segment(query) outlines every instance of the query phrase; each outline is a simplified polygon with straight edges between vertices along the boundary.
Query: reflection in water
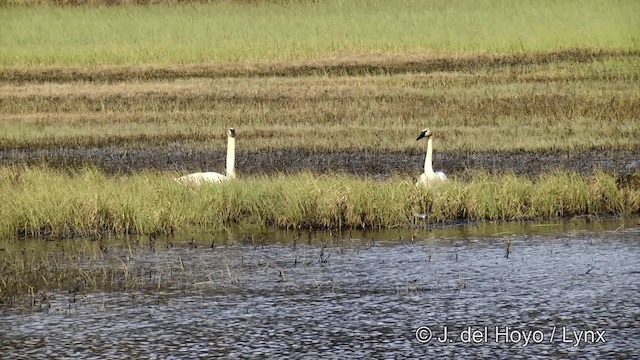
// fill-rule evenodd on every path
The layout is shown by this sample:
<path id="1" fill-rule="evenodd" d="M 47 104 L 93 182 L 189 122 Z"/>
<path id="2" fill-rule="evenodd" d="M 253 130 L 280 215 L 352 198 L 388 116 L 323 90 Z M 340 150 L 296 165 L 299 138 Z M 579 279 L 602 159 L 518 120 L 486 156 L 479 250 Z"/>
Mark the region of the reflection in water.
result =
<path id="1" fill-rule="evenodd" d="M 602 231 L 587 231 L 578 227 L 558 229 L 553 226 L 531 226 L 526 231 L 509 228 L 486 229 L 465 227 L 452 235 L 436 231 L 420 233 L 411 241 L 412 233 L 402 232 L 332 235 L 319 233 L 310 243 L 304 235 L 293 241 L 265 241 L 240 237 L 210 246 L 211 241 L 157 244 L 153 250 L 128 250 L 130 265 L 158 269 L 149 274 L 148 286 L 141 286 L 134 292 L 87 292 L 72 302 L 69 293 L 57 293 L 49 308 L 41 311 L 6 310 L 0 317 L 0 353 L 9 358 L 87 357 L 108 358 L 136 357 L 153 358 L 177 358 L 203 356 L 279 357 L 301 353 L 311 357 L 424 357 L 433 358 L 471 356 L 478 358 L 614 357 L 631 358 L 638 355 L 640 340 L 636 335 L 640 317 L 639 228 L 616 229 L 615 224 L 597 223 Z M 428 325 L 435 336 L 425 345 L 416 340 L 416 328 Z M 174 270 L 174 285 L 154 288 L 153 284 L 168 276 Z M 480 331 L 475 344 L 466 343 L 469 328 Z M 444 344 L 437 341 L 446 325 L 449 335 Z M 586 331 L 578 345 L 575 331 Z M 507 240 L 511 245 L 508 258 L 506 251 Z M 118 244 L 114 241 L 112 252 L 117 252 Z"/>

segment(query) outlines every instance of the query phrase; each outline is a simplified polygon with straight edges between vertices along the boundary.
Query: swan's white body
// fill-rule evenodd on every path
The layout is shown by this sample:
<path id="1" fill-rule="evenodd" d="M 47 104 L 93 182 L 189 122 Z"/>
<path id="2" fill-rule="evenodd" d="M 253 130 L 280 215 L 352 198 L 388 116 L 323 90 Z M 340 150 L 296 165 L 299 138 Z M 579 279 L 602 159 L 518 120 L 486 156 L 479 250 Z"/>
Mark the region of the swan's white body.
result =
<path id="1" fill-rule="evenodd" d="M 424 129 L 421 133 L 417 139 L 419 140 L 424 137 L 428 138 L 427 139 L 427 149 L 424 168 L 424 173 L 421 174 L 416 184 L 417 187 L 424 186 L 435 185 L 447 180 L 446 175 L 442 172 L 433 172 L 432 159 L 433 146 L 432 141 L 432 132 L 428 129 Z"/>
<path id="2" fill-rule="evenodd" d="M 197 186 L 206 183 L 217 183 L 236 178 L 235 169 L 235 128 L 230 128 L 228 132 L 227 147 L 226 170 L 226 175 L 215 172 L 200 172 L 194 173 L 174 179 L 180 183 Z"/>

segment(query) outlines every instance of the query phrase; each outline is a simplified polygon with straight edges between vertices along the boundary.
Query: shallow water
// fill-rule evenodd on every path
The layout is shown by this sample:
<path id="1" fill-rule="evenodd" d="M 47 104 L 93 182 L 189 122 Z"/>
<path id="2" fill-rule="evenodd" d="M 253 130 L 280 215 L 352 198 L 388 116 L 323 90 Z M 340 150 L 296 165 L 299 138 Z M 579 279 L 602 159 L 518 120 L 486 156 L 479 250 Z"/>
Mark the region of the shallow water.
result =
<path id="1" fill-rule="evenodd" d="M 296 356 L 354 358 L 424 357 L 525 358 L 569 357 L 590 358 L 633 358 L 639 355 L 640 341 L 636 333 L 640 322 L 640 227 L 620 227 L 616 221 L 587 224 L 520 224 L 469 226 L 415 233 L 400 231 L 341 234 L 315 233 L 292 240 L 295 234 L 260 232 L 219 240 L 187 241 L 158 241 L 154 247 L 123 245 L 114 239 L 109 246 L 113 258 L 103 258 L 102 266 L 124 266 L 149 270 L 148 282 L 129 292 L 107 292 L 87 291 L 74 296 L 66 292 L 56 292 L 47 306 L 32 310 L 5 308 L 0 317 L 0 354 L 7 358 L 112 358 L 135 357 L 153 358 L 234 357 L 292 357 Z M 428 343 L 422 343 L 415 337 L 427 335 L 429 326 L 433 336 Z M 55 246 L 41 241 L 24 247 Z M 448 338 L 443 342 L 437 341 L 447 326 Z M 579 343 L 575 332 L 583 331 Z"/>

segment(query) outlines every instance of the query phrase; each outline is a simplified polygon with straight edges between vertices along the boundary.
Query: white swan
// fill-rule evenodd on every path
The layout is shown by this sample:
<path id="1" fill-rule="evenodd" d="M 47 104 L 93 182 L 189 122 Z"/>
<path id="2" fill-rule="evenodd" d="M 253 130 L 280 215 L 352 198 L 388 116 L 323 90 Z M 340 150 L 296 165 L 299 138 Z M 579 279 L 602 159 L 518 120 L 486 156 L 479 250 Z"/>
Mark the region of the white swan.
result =
<path id="1" fill-rule="evenodd" d="M 421 174 L 415 186 L 425 186 L 433 184 L 437 184 L 447 180 L 446 175 L 442 172 L 433 172 L 432 159 L 433 146 L 432 143 L 432 132 L 428 129 L 424 129 L 417 138 L 416 141 L 426 137 L 428 140 L 427 149 L 424 168 L 424 173 Z"/>
<path id="2" fill-rule="evenodd" d="M 181 183 L 191 185 L 200 185 L 203 183 L 216 183 L 236 178 L 235 169 L 235 137 L 236 133 L 235 128 L 229 128 L 228 132 L 227 147 L 226 170 L 226 176 L 216 172 L 202 172 L 194 173 L 177 178 L 175 180 Z"/>

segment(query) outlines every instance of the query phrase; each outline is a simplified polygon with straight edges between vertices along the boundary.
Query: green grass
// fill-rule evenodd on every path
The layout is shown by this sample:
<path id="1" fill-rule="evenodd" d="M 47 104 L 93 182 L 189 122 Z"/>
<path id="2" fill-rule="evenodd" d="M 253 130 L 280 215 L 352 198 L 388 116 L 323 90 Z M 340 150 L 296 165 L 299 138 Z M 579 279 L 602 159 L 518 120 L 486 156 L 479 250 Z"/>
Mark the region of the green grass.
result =
<path id="1" fill-rule="evenodd" d="M 0 66 L 27 67 L 48 65 L 178 64 L 189 63 L 303 59 L 364 53 L 440 53 L 447 54 L 532 52 L 581 47 L 605 49 L 640 49 L 640 3 L 634 0 L 532 1 L 467 0 L 452 2 L 443 0 L 433 1 L 410 0 L 402 1 L 362 0 L 350 1 L 328 0 L 317 2 L 263 2 L 259 4 L 226 2 L 164 6 L 65 7 L 37 6 L 33 7 L 9 6 L 0 10 Z"/>
<path id="2" fill-rule="evenodd" d="M 0 208 L 0 235 L 45 236 L 60 237 L 72 235 L 99 236 L 106 234 L 169 233 L 194 227 L 217 228 L 236 223 L 246 223 L 294 229 L 347 228 L 382 228 L 409 227 L 418 213 L 428 214 L 428 222 L 442 222 L 456 220 L 507 220 L 552 218 L 579 215 L 620 214 L 640 212 L 640 189 L 628 186 L 620 187 L 613 176 L 599 172 L 587 177 L 572 173 L 556 172 L 532 180 L 511 175 L 498 176 L 481 173 L 472 174 L 468 180 L 455 179 L 435 189 L 418 189 L 413 185 L 414 179 L 399 176 L 383 181 L 336 174 L 330 175 L 296 174 L 241 178 L 236 181 L 197 188 L 184 187 L 172 180 L 173 174 L 147 172 L 129 176 L 108 176 L 94 169 L 68 173 L 43 168 L 17 167 L 0 167 L 0 202 L 6 205 Z"/>

